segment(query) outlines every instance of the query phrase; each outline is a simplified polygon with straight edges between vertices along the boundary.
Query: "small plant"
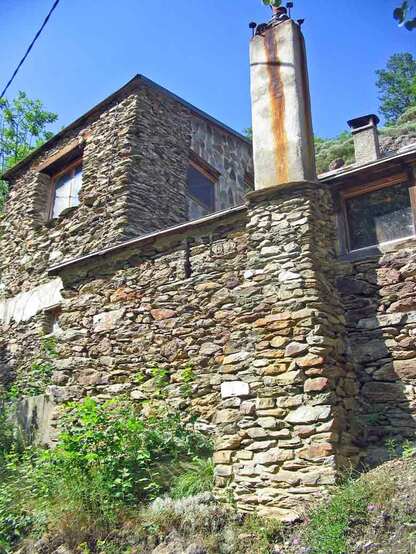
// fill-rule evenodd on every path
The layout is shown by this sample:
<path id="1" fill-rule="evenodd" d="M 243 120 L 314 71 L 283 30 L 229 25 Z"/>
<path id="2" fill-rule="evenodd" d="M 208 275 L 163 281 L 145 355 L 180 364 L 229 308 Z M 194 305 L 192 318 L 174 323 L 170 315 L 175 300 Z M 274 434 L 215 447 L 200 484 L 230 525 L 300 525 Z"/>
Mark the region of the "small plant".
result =
<path id="1" fill-rule="evenodd" d="M 187 397 L 191 396 L 192 390 L 192 383 L 195 379 L 195 374 L 192 367 L 187 367 L 181 371 L 180 376 L 181 384 L 180 391 L 183 397 Z"/>
<path id="2" fill-rule="evenodd" d="M 169 371 L 163 368 L 155 367 L 151 369 L 151 374 L 156 388 L 157 396 L 162 397 L 162 398 L 166 396 L 166 391 L 164 390 L 169 384 Z"/>
<path id="3" fill-rule="evenodd" d="M 52 336 L 46 336 L 41 338 L 41 351 L 51 358 L 55 358 L 58 356 L 57 349 L 57 344 L 56 337 Z"/>
<path id="4" fill-rule="evenodd" d="M 193 496 L 212 489 L 214 480 L 214 465 L 212 459 L 193 458 L 195 459 L 191 462 L 183 466 L 183 471 L 174 481 L 170 493 L 173 498 L 181 498 L 189 496 Z"/>
<path id="5" fill-rule="evenodd" d="M 262 0 L 263 4 L 267 6 L 274 7 L 280 7 L 282 3 L 282 1 L 280 0 Z"/>
<path id="6" fill-rule="evenodd" d="M 416 443 L 408 440 L 406 440 L 402 445 L 401 447 L 402 451 L 402 457 L 405 459 L 411 458 L 415 456 L 416 454 Z"/>
<path id="7" fill-rule="evenodd" d="M 142 372 L 138 372 L 134 375 L 133 379 L 134 383 L 138 385 L 142 384 L 145 380 L 145 377 L 143 373 Z"/>
<path id="8" fill-rule="evenodd" d="M 345 482 L 339 485 L 328 501 L 312 510 L 309 516 L 309 523 L 304 537 L 308 546 L 311 550 L 311 554 L 344 554 L 349 551 L 347 542 L 348 532 L 352 522 L 356 525 L 365 524 L 368 520 L 370 507 L 375 504 L 380 504 L 388 499 L 394 491 L 394 484 L 384 474 L 376 479 L 363 478 L 356 479 L 351 475 L 346 478 Z"/>
<path id="9" fill-rule="evenodd" d="M 392 459 L 397 458 L 399 453 L 399 444 L 397 440 L 392 438 L 388 438 L 385 442 L 385 445 L 389 455 L 389 458 Z"/>
<path id="10" fill-rule="evenodd" d="M 7 391 L 7 398 L 13 400 L 26 396 L 35 396 L 43 393 L 49 382 L 54 369 L 53 365 L 50 362 L 41 360 L 34 360 L 27 370 L 22 369 L 19 373 L 19 376 L 15 382 L 11 385 Z"/>

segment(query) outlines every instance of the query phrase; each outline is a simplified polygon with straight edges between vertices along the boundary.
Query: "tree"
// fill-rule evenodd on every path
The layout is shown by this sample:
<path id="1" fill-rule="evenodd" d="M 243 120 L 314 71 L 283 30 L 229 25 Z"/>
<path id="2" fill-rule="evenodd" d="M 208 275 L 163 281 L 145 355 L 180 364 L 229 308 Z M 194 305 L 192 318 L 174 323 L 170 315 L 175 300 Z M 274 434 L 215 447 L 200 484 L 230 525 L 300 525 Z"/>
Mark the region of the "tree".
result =
<path id="1" fill-rule="evenodd" d="M 0 174 L 11 167 L 25 157 L 34 149 L 40 146 L 47 140 L 54 135 L 46 129 L 47 125 L 56 121 L 58 116 L 54 113 L 45 111 L 41 100 L 32 100 L 27 97 L 26 93 L 20 91 L 14 99 L 10 102 L 6 99 L 0 99 Z M 5 197 L 7 193 L 7 184 L 0 180 L 0 210 L 4 202 Z"/>
<path id="2" fill-rule="evenodd" d="M 386 69 L 376 71 L 378 78 L 376 84 L 379 92 L 380 106 L 379 111 L 385 118 L 387 124 L 394 124 L 400 116 L 410 107 L 416 106 L 416 61 L 410 53 L 398 53 L 391 56 L 386 65 Z"/>
<path id="3" fill-rule="evenodd" d="M 412 31 L 410 30 L 416 29 L 416 17 L 411 17 L 411 15 L 415 13 L 415 1 L 404 1 L 401 5 L 394 10 L 393 15 L 394 19 L 399 22 L 399 26 L 404 26 L 407 30 Z"/>

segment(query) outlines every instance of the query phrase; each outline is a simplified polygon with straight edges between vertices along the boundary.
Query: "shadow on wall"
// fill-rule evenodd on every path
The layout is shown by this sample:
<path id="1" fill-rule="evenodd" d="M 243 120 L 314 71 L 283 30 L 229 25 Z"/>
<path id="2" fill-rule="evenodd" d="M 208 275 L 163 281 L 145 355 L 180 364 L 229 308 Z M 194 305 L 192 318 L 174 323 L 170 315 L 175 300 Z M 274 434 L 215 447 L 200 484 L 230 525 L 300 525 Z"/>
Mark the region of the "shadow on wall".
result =
<path id="1" fill-rule="evenodd" d="M 6 342 L 0 342 L 0 390 L 7 387 L 9 383 L 13 380 L 13 376 L 12 371 L 10 360 L 10 354 L 7 348 Z"/>
<path id="2" fill-rule="evenodd" d="M 351 424 L 354 441 L 362 452 L 362 462 L 373 467 L 391 457 L 392 451 L 406 440 L 415 440 L 416 430 L 416 274 L 416 249 L 407 249 L 390 254 L 382 255 L 343 266 L 343 276 L 337 278 L 337 286 L 344 303 L 348 335 L 348 351 L 356 373 L 359 390 L 354 420 Z"/>

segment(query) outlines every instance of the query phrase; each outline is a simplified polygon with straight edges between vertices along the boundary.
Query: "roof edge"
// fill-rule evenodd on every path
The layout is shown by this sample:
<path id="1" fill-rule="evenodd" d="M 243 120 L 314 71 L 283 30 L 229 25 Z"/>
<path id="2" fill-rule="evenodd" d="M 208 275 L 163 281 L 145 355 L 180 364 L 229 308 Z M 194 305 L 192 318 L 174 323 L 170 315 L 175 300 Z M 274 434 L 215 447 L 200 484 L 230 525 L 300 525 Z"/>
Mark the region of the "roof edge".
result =
<path id="1" fill-rule="evenodd" d="M 99 112 L 120 95 L 126 92 L 130 89 L 133 90 L 141 83 L 161 92 L 184 106 L 197 115 L 215 125 L 251 146 L 251 141 L 243 135 L 177 95 L 143 75 L 137 74 L 125 84 L 61 130 L 39 147 L 34 150 L 24 158 L 1 175 L 0 178 L 8 181 L 11 179 L 31 161 L 60 139 L 69 131 L 77 127 L 84 121 L 95 113 Z"/>
<path id="2" fill-rule="evenodd" d="M 66 260 L 49 268 L 48 275 L 57 275 L 69 268 L 75 267 L 80 264 L 112 254 L 133 246 L 139 246 L 143 244 L 153 243 L 157 240 L 177 234 L 182 234 L 187 232 L 192 229 L 198 228 L 213 223 L 217 220 L 242 213 L 247 210 L 247 206 L 243 204 L 202 217 L 195 220 L 185 222 L 181 224 L 152 232 L 91 253 L 80 257 Z"/>

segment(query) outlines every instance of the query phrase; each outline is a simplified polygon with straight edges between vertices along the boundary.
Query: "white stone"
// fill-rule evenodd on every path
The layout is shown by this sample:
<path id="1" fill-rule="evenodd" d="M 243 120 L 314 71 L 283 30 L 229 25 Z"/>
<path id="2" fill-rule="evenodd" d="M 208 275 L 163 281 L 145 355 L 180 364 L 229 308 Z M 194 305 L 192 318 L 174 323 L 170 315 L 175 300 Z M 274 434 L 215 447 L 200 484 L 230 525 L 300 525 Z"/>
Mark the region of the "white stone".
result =
<path id="1" fill-rule="evenodd" d="M 61 290 L 63 286 L 60 278 L 56 278 L 27 292 L 23 292 L 12 298 L 7 299 L 0 302 L 0 319 L 2 323 L 8 324 L 13 320 L 17 323 L 28 320 L 41 311 L 52 307 L 58 305 L 62 302 Z"/>
<path id="2" fill-rule="evenodd" d="M 119 321 L 123 318 L 125 310 L 122 309 L 115 310 L 101 313 L 94 316 L 93 321 L 94 331 L 96 332 L 107 331 L 115 328 Z"/>
<path id="3" fill-rule="evenodd" d="M 279 277 L 278 277 L 280 282 L 285 282 L 290 280 L 299 279 L 301 278 L 300 274 L 290 271 L 282 271 L 279 273 Z"/>
<path id="4" fill-rule="evenodd" d="M 243 397 L 248 395 L 250 391 L 249 384 L 245 383 L 241 381 L 230 381 L 221 383 L 221 396 L 223 399 L 233 397 Z"/>
<path id="5" fill-rule="evenodd" d="M 295 424 L 302 424 L 313 423 L 318 421 L 327 419 L 331 413 L 331 406 L 301 406 L 292 412 L 287 416 L 286 421 Z"/>

